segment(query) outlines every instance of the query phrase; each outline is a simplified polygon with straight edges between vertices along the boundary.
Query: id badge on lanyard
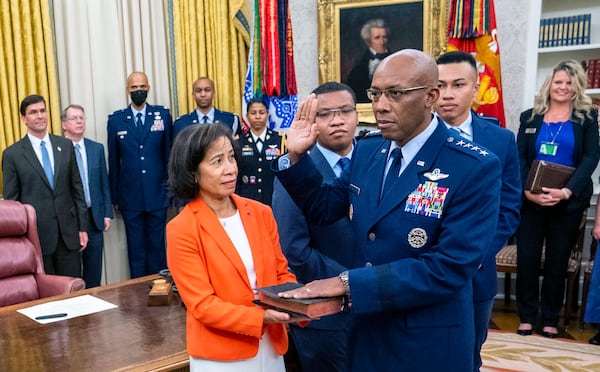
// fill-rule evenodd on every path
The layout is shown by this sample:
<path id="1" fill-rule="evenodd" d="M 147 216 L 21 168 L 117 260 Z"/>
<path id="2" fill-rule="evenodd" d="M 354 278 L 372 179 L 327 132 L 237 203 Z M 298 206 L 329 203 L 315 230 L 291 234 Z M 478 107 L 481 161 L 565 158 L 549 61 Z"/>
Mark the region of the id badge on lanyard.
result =
<path id="1" fill-rule="evenodd" d="M 556 156 L 558 148 L 558 144 L 557 143 L 549 142 L 542 142 L 539 149 L 539 154 L 543 155 L 552 156 Z"/>

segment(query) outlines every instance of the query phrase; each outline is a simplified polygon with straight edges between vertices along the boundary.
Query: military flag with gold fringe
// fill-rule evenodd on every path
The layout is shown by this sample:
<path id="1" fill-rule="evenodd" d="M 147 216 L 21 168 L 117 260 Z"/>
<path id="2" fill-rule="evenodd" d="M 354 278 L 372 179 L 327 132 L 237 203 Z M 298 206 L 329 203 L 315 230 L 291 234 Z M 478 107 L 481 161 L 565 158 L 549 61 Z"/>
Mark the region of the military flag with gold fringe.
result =
<path id="1" fill-rule="evenodd" d="M 449 35 L 448 44 L 448 51 L 459 50 L 473 54 L 477 61 L 480 86 L 480 90 L 473 108 L 477 113 L 492 116 L 498 119 L 503 127 L 506 127 L 502 91 L 500 57 L 500 52 L 493 0 L 452 0 L 450 10 L 448 31 Z"/>
<path id="2" fill-rule="evenodd" d="M 253 98 L 261 98 L 268 103 L 269 114 L 268 125 L 271 129 L 279 130 L 288 128 L 291 124 L 298 105 L 297 98 L 297 89 L 293 53 L 292 23 L 287 0 L 254 0 L 254 26 L 252 34 L 243 99 L 243 113 L 244 131 L 248 130 L 249 126 L 246 116 L 247 103 Z"/>

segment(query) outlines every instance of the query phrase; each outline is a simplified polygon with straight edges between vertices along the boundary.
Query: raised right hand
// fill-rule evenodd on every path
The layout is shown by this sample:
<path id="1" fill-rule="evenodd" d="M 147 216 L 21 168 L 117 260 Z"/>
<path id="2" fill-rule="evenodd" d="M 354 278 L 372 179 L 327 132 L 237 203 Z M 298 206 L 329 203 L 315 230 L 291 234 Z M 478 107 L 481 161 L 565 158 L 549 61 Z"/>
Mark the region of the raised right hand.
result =
<path id="1" fill-rule="evenodd" d="M 305 101 L 301 102 L 293 122 L 288 130 L 287 135 L 286 144 L 290 160 L 292 164 L 296 163 L 315 143 L 319 133 L 315 120 L 317 109 L 317 100 L 315 94 L 310 94 Z"/>

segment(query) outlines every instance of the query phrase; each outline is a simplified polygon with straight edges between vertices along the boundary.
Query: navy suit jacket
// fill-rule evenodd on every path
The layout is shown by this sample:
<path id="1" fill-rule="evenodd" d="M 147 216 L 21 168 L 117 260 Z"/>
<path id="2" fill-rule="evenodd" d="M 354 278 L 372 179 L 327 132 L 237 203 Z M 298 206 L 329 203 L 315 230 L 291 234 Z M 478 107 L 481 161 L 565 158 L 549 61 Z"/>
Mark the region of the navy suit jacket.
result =
<path id="1" fill-rule="evenodd" d="M 568 211 L 582 211 L 589 206 L 590 201 L 593 191 L 591 176 L 597 166 L 600 155 L 600 149 L 598 145 L 598 129 L 597 118 L 599 113 L 595 110 L 591 110 L 591 117 L 581 121 L 572 115 L 574 140 L 574 151 L 573 158 L 576 169 L 568 182 L 566 187 L 573 192 L 566 207 Z M 519 131 L 517 138 L 521 171 L 522 181 L 526 182 L 531 165 L 537 154 L 536 141 L 543 122 L 543 115 L 535 115 L 532 121 L 529 121 L 532 110 L 530 109 L 521 114 Z"/>
<path id="2" fill-rule="evenodd" d="M 88 169 L 88 175 L 87 173 L 91 203 L 91 212 L 93 220 L 89 224 L 95 226 L 97 230 L 104 231 L 104 218 L 113 218 L 113 214 L 108 177 L 104 149 L 104 145 L 86 138 L 84 140 L 86 152 L 86 157 Z"/>
<path id="3" fill-rule="evenodd" d="M 214 115 L 214 122 L 224 124 L 228 126 L 232 129 L 233 135 L 239 134 L 241 129 L 240 126 L 240 120 L 238 116 L 234 114 L 229 112 L 221 111 L 215 108 Z M 196 110 L 195 110 L 187 114 L 183 115 L 176 119 L 173 125 L 173 138 L 182 130 L 186 127 L 193 124 L 201 124 L 197 114 Z"/>
<path id="4" fill-rule="evenodd" d="M 43 255 L 52 255 L 56 250 L 60 234 L 68 249 L 73 251 L 80 250 L 79 237 L 79 231 L 87 231 L 87 209 L 72 142 L 66 138 L 49 134 L 54 160 L 54 190 L 50 187 L 42 166 L 35 153 L 31 141 L 26 136 L 5 150 L 2 159 L 3 183 L 3 197 L 8 200 L 16 200 L 34 207 L 37 217 L 37 226 Z"/>
<path id="5" fill-rule="evenodd" d="M 497 290 L 496 255 L 514 233 L 519 223 L 522 193 L 520 169 L 516 142 L 514 134 L 509 130 L 500 127 L 497 119 L 490 117 L 482 117 L 471 111 L 473 135 L 473 142 L 484 146 L 498 157 L 502 166 L 502 185 L 500 197 L 500 213 L 498 219 L 498 224 L 492 241 L 484 257 L 481 268 L 477 272 L 473 280 L 474 302 L 480 302 L 489 300 L 495 297 Z"/>
<path id="6" fill-rule="evenodd" d="M 359 253 L 353 269 L 349 271 L 352 322 L 351 337 L 352 370 L 365 371 L 417 370 L 422 371 L 467 371 L 473 369 L 474 329 L 472 280 L 491 242 L 490 232 L 496 229 L 501 185 L 501 166 L 497 157 L 467 140 L 453 138 L 443 123 L 439 123 L 432 134 L 380 202 L 379 195 L 390 142 L 377 134 L 370 134 L 357 143 L 350 170 L 330 183 L 322 185 L 322 178 L 309 157 L 305 156 L 295 165 L 278 173 L 279 179 L 310 221 L 316 223 L 325 223 L 350 214 Z"/>
<path id="7" fill-rule="evenodd" d="M 335 276 L 353 266 L 355 259 L 355 242 L 353 230 L 347 215 L 329 225 L 323 225 L 308 223 L 281 183 L 275 178 L 272 204 L 272 208 L 277 222 L 281 246 L 288 261 L 289 269 L 296 275 L 298 282 L 305 283 L 319 279 L 323 279 Z M 306 327 L 322 329 L 346 329 L 348 325 L 348 316 L 345 312 L 331 316 L 324 317 L 317 321 L 311 321 Z M 310 152 L 310 156 L 319 172 L 327 182 L 336 178 L 335 173 L 319 149 L 315 146 Z"/>
<path id="8" fill-rule="evenodd" d="M 144 128 L 140 129 L 136 128 L 133 112 L 130 107 L 115 112 L 109 115 L 107 127 L 108 135 L 107 139 L 108 147 L 110 192 L 113 204 L 118 205 L 119 209 L 130 211 L 151 211 L 168 207 L 169 201 L 167 194 L 167 165 L 171 146 L 172 130 L 172 118 L 169 110 L 162 106 L 153 106 L 147 104 Z"/>

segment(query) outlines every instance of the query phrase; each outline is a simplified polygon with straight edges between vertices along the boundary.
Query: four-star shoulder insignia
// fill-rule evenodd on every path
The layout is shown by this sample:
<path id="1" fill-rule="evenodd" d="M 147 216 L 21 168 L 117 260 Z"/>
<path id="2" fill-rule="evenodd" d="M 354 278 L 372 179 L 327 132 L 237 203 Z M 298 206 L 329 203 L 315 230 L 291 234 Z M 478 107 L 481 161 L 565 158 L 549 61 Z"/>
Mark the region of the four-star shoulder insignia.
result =
<path id="1" fill-rule="evenodd" d="M 489 155 L 490 153 L 485 149 L 465 139 L 457 139 L 456 142 L 454 137 L 448 137 L 448 138 L 447 142 L 451 143 L 454 142 L 455 146 L 460 148 L 467 149 L 480 156 L 485 157 Z"/>

